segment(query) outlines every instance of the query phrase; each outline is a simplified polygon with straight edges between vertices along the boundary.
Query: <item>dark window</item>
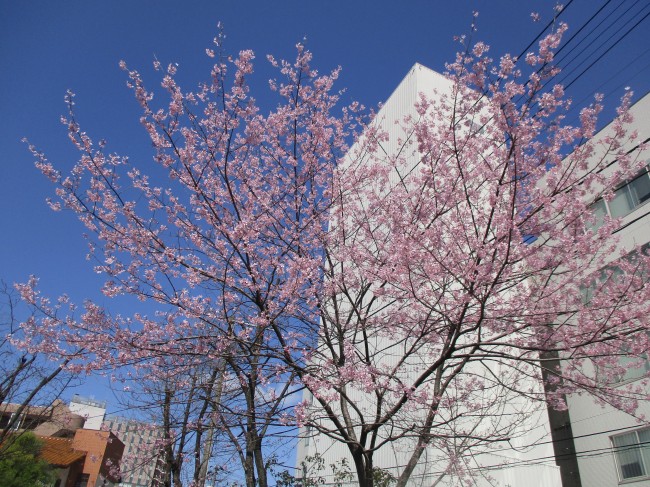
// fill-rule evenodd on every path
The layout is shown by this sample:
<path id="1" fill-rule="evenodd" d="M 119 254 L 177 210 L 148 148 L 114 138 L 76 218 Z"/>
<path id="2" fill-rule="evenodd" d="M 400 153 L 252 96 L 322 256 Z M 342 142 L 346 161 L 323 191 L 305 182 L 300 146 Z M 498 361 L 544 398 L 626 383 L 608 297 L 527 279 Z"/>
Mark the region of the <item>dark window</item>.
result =
<path id="1" fill-rule="evenodd" d="M 611 437 L 613 447 L 619 474 L 620 480 L 624 480 L 648 475 L 648 468 L 650 465 L 650 429 L 644 429 Z"/>
<path id="2" fill-rule="evenodd" d="M 88 474 L 80 474 L 77 478 L 76 483 L 75 481 L 74 487 L 88 487 L 88 483 L 90 475 Z"/>

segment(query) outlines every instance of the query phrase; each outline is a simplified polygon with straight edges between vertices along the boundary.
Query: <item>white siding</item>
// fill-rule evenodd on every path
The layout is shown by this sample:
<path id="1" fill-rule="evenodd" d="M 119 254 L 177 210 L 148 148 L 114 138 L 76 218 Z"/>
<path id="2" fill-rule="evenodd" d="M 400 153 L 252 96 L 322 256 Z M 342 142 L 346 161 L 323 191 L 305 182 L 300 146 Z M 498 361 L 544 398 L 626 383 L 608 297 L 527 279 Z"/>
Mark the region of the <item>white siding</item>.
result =
<path id="1" fill-rule="evenodd" d="M 611 436 L 633 430 L 647 424 L 611 407 L 598 405 L 590 397 L 573 395 L 567 398 L 569 412 L 575 443 L 581 480 L 584 487 L 609 487 L 618 485 L 619 481 L 614 453 L 611 448 Z M 623 229 L 618 233 L 621 237 L 620 247 L 630 250 L 637 246 L 650 242 L 650 200 L 639 206 L 622 220 Z M 632 128 L 639 133 L 638 143 L 650 137 L 650 93 L 634 104 L 631 110 L 634 117 Z M 644 478 L 630 479 L 620 483 L 636 487 L 650 487 L 650 475 Z M 638 413 L 640 417 L 650 418 L 650 402 L 641 403 Z M 603 137 L 611 132 L 611 126 L 607 126 L 595 137 Z M 614 164 L 608 168 L 607 172 L 615 171 L 618 167 Z"/>
<path id="2" fill-rule="evenodd" d="M 512 440 L 512 446 L 521 447 L 537 444 L 539 446 L 514 450 L 506 443 L 493 454 L 473 451 L 474 457 L 469 461 L 478 477 L 482 479 L 478 485 L 502 486 L 551 487 L 560 486 L 559 469 L 555 466 L 546 410 L 544 404 L 535 404 L 520 397 L 513 397 L 511 402 L 494 417 L 501 421 L 507 421 L 508 413 L 517 410 L 530 410 L 528 422 L 519 427 L 520 435 Z M 406 116 L 418 117 L 414 106 L 421 92 L 430 97 L 451 92 L 452 83 L 443 76 L 417 63 L 409 72 L 377 114 L 375 123 L 388 133 L 388 141 L 381 144 L 388 155 L 393 156 L 402 148 L 404 140 L 411 136 L 399 124 Z M 328 481 L 333 481 L 333 473 L 329 466 L 346 459 L 350 471 L 354 472 L 354 466 L 345 444 L 335 442 L 321 433 L 307 440 L 303 438 L 298 444 L 297 465 L 300 470 L 304 458 L 318 454 L 324 458 L 325 470 L 320 472 L 307 471 L 307 475 L 321 475 Z M 386 445 L 374 454 L 374 465 L 388 471 L 397 476 L 410 457 L 413 441 L 401 440 Z M 423 456 L 409 483 L 413 486 L 431 486 L 448 465 L 447 454 L 430 448 Z M 419 158 L 415 142 L 406 152 L 400 154 L 413 167 Z M 350 392 L 359 399 L 366 397 L 366 408 L 372 408 L 372 396 L 358 391 Z M 380 359 L 385 363 L 396 363 L 397 356 L 391 356 L 389 349 Z M 445 476 L 438 486 L 451 485 L 459 480 Z M 380 338 L 376 349 L 383 349 L 391 343 L 385 338 Z M 541 391 L 541 384 L 530 384 Z M 309 433 L 303 428 L 300 435 L 304 436 Z M 353 146 L 350 153 L 354 154 L 357 146 Z M 357 485 L 355 480 L 347 485 Z M 475 373 L 486 373 L 477 369 Z M 513 463 L 516 465 L 499 467 Z"/>

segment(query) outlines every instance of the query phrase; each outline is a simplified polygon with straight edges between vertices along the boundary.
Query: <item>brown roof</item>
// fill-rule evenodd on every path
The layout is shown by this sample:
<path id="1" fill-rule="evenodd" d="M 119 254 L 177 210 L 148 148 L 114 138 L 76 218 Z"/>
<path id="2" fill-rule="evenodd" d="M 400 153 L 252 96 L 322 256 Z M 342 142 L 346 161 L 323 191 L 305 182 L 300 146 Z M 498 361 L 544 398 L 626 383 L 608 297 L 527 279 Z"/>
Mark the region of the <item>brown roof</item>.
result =
<path id="1" fill-rule="evenodd" d="M 43 442 L 43 446 L 39 456 L 44 460 L 51 465 L 59 467 L 67 467 L 84 458 L 87 453 L 72 449 L 72 439 L 49 437 L 39 436 L 39 439 Z"/>

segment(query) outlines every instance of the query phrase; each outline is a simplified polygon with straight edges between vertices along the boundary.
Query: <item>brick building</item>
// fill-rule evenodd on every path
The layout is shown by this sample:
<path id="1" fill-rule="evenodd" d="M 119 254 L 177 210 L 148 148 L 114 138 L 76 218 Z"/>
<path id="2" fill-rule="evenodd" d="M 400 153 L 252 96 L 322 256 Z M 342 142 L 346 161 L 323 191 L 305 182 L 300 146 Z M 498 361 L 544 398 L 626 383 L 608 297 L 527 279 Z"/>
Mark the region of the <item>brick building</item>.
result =
<path id="1" fill-rule="evenodd" d="M 40 456 L 51 465 L 56 468 L 57 476 L 55 487 L 111 487 L 119 484 L 120 478 L 118 466 L 120 462 L 125 445 L 112 433 L 105 431 L 78 429 L 73 438 L 39 437 L 44 444 Z"/>

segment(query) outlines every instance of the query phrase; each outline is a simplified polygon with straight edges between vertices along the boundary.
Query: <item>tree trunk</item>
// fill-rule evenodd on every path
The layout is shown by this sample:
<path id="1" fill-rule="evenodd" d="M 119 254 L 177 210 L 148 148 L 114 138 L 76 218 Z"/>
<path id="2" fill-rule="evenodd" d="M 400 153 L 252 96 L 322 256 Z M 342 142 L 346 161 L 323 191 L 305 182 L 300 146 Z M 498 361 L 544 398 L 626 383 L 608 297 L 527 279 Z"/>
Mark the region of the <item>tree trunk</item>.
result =
<path id="1" fill-rule="evenodd" d="M 254 459 L 253 452 L 247 447 L 244 469 L 245 473 L 246 487 L 257 487 L 256 484 L 255 474 Z"/>
<path id="2" fill-rule="evenodd" d="M 253 451 L 255 460 L 256 467 L 258 475 L 258 483 L 259 487 L 268 487 L 268 482 L 266 468 L 264 461 L 262 449 L 262 441 L 256 438 Z"/>
<path id="3" fill-rule="evenodd" d="M 422 454 L 426 448 L 428 442 L 423 441 L 421 437 L 416 447 L 416 448 L 404 469 L 398 479 L 395 487 L 406 487 L 412 474 L 420 459 Z"/>
<path id="4" fill-rule="evenodd" d="M 198 476 L 197 487 L 204 487 L 207 480 L 209 463 L 211 458 L 213 449 L 215 429 L 215 421 L 213 417 L 210 417 L 209 426 L 203 449 L 200 465 L 197 472 Z M 207 400 L 212 403 L 213 411 L 220 405 L 224 379 L 225 361 L 221 358 L 216 367 L 211 380 L 210 388 Z M 216 389 L 212 391 L 215 380 L 216 380 Z"/>
<path id="5" fill-rule="evenodd" d="M 373 487 L 374 483 L 372 457 L 372 453 L 364 454 L 362 451 L 358 450 L 356 452 L 352 452 L 353 459 L 355 464 L 359 487 Z"/>

